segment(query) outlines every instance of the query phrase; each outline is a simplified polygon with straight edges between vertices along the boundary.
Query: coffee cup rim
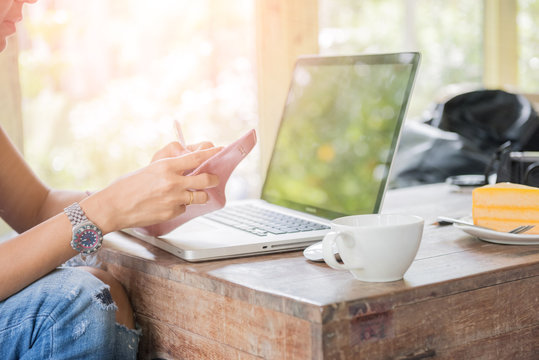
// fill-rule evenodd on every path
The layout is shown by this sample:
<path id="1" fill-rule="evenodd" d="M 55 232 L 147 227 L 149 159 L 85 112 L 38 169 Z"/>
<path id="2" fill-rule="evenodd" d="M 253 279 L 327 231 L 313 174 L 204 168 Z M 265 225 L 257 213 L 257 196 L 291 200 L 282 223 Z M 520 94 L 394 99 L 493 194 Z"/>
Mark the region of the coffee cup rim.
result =
<path id="1" fill-rule="evenodd" d="M 378 228 L 385 227 L 383 228 L 411 225 L 420 224 L 424 223 L 424 219 L 420 216 L 407 214 L 360 214 L 356 215 L 350 215 L 337 218 L 332 220 L 331 224 L 341 227 L 354 228 Z M 379 224 L 381 223 L 373 224 L 347 224 L 341 222 L 343 221 L 349 220 L 352 218 L 361 218 L 365 219 L 372 218 L 383 218 L 381 217 L 406 219 L 406 221 L 395 223 Z"/>

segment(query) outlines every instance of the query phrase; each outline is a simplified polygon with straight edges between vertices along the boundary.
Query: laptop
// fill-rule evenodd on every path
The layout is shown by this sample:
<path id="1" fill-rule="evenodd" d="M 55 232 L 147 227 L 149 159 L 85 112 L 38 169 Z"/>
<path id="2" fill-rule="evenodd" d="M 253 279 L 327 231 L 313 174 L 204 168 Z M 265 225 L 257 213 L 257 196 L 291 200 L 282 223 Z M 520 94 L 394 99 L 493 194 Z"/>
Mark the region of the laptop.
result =
<path id="1" fill-rule="evenodd" d="M 297 60 L 272 155 L 267 171 L 260 199 L 254 199 L 229 202 L 223 209 L 195 218 L 167 234 L 159 237 L 148 236 L 131 229 L 127 232 L 185 260 L 193 262 L 298 250 L 320 241 L 329 230 L 331 219 L 347 215 L 378 213 L 382 205 L 391 166 L 420 59 L 419 53 L 402 53 L 344 56 L 318 56 L 302 57 Z"/>

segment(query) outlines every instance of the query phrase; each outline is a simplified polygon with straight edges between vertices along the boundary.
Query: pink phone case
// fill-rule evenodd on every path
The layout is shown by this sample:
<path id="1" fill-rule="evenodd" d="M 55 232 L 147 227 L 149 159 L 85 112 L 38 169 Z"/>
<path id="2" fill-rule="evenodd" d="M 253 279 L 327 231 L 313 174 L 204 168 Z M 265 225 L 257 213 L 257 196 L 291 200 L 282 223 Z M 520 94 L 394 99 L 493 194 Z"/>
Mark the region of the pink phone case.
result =
<path id="1" fill-rule="evenodd" d="M 196 217 L 224 207 L 226 202 L 225 191 L 226 184 L 232 172 L 242 160 L 250 152 L 257 142 L 256 134 L 255 130 L 250 130 L 238 140 L 226 147 L 188 174 L 188 176 L 203 173 L 218 174 L 220 182 L 217 187 L 205 190 L 209 196 L 209 201 L 205 204 L 194 204 L 187 206 L 186 211 L 178 217 L 159 224 L 152 225 L 136 229 L 146 235 L 157 236 L 167 234 L 184 223 Z"/>

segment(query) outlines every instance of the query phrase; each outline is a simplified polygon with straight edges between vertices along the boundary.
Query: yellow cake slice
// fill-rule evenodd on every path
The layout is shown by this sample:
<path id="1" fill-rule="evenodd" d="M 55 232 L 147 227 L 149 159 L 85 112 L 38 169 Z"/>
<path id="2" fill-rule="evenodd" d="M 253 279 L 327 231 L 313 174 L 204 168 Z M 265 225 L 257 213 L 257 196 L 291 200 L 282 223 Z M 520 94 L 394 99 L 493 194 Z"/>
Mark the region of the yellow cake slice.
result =
<path id="1" fill-rule="evenodd" d="M 505 232 L 521 225 L 535 225 L 534 228 L 526 232 L 526 234 L 539 234 L 539 188 L 510 183 L 497 183 L 499 184 L 488 185 L 474 189 L 472 194 L 473 200 L 473 206 L 472 211 L 474 224 Z"/>

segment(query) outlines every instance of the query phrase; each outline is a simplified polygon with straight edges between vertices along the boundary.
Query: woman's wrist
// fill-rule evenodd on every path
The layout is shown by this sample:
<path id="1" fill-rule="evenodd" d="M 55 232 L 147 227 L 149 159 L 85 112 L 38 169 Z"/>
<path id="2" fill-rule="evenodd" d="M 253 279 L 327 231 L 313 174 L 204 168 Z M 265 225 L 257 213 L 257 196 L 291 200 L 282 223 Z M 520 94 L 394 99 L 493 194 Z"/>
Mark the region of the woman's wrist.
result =
<path id="1" fill-rule="evenodd" d="M 112 203 L 103 199 L 106 194 L 102 191 L 96 193 L 92 193 L 88 196 L 80 201 L 79 204 L 89 220 L 95 224 L 102 232 L 104 234 L 119 230 L 114 224 L 114 213 Z"/>

